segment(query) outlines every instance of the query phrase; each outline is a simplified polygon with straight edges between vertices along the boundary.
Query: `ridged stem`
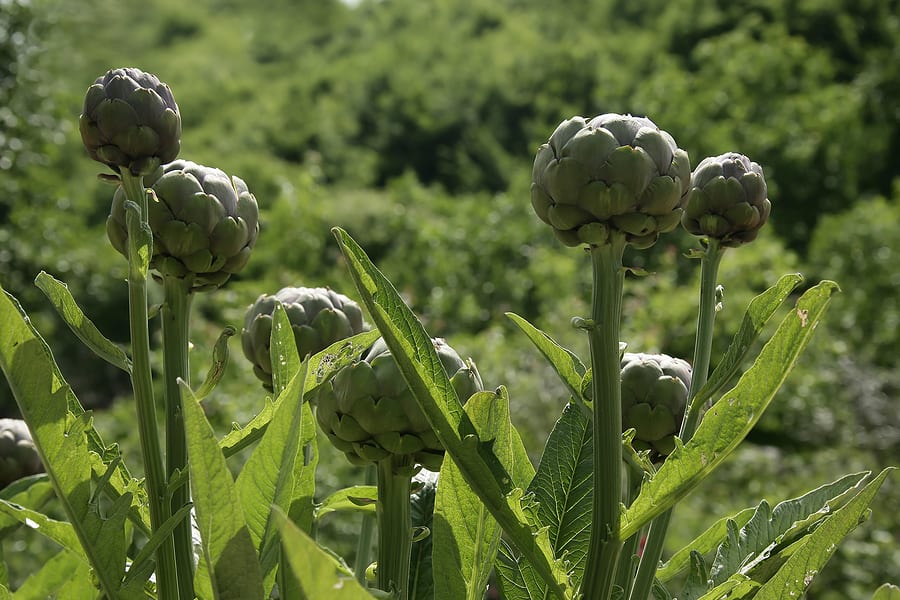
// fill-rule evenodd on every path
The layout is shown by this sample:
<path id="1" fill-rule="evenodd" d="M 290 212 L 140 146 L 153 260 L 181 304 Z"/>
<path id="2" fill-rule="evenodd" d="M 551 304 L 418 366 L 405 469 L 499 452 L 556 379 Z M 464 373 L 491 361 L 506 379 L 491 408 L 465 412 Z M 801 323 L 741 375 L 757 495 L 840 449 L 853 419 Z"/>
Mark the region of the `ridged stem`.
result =
<path id="1" fill-rule="evenodd" d="M 355 576 L 358 582 L 365 587 L 367 586 L 366 577 L 366 570 L 371 561 L 371 552 L 372 540 L 376 525 L 376 517 L 366 512 L 363 516 L 358 539 L 355 565 Z M 377 483 L 377 476 L 375 466 L 368 466 L 365 472 L 365 485 L 372 485 Z"/>
<path id="2" fill-rule="evenodd" d="M 150 362 L 150 355 L 146 272 L 140 268 L 140 259 L 129 243 L 129 315 L 133 368 L 131 377 L 136 408 L 152 531 L 156 531 L 171 515 L 166 495 L 166 475 L 163 464 L 159 436 Z M 156 551 L 156 573 L 157 593 L 160 600 L 173 600 L 179 597 L 178 592 L 174 546 L 171 538 L 164 541 Z M 142 176 L 134 177 L 124 168 L 121 173 L 122 184 L 128 200 L 135 202 L 140 208 L 140 227 L 147 225 L 148 204 Z"/>
<path id="3" fill-rule="evenodd" d="M 163 278 L 164 302 L 161 311 L 164 364 L 166 426 L 166 464 L 168 479 L 172 480 L 177 472 L 183 472 L 187 467 L 187 453 L 181 397 L 178 378 L 190 383 L 189 344 L 190 310 L 193 297 L 190 280 L 167 276 Z M 190 518 L 186 518 L 176 526 L 173 533 L 180 598 L 190 598 L 193 594 L 193 553 Z M 173 513 L 190 502 L 190 491 L 186 479 L 184 484 L 170 491 L 171 495 L 170 509 Z"/>
<path id="4" fill-rule="evenodd" d="M 695 395 L 707 381 L 710 362 L 713 333 L 716 312 L 717 274 L 724 250 L 717 240 L 710 239 L 701 262 L 701 279 L 698 318 L 692 367 L 692 379 L 684 418 L 679 435 L 682 441 L 686 443 L 692 438 L 699 422 L 699 410 L 691 410 L 691 404 Z M 670 508 L 653 520 L 650 524 L 644 549 L 639 565 L 630 600 L 647 600 L 650 595 L 655 575 L 663 549 L 668 527 L 674 510 Z"/>
<path id="5" fill-rule="evenodd" d="M 615 582 L 618 557 L 622 548 L 620 536 L 620 505 L 622 501 L 622 423 L 619 337 L 624 276 L 622 261 L 625 245 L 624 235 L 614 231 L 609 244 L 591 248 L 593 280 L 591 323 L 586 328 L 589 336 L 593 387 L 593 487 L 592 528 L 582 591 L 584 600 L 608 600 L 611 596 Z"/>
<path id="6" fill-rule="evenodd" d="M 378 498 L 376 509 L 378 528 L 377 586 L 380 590 L 396 592 L 396 600 L 408 600 L 408 584 L 412 542 L 411 517 L 411 479 L 408 474 L 411 463 L 407 460 L 392 456 L 376 463 Z"/>

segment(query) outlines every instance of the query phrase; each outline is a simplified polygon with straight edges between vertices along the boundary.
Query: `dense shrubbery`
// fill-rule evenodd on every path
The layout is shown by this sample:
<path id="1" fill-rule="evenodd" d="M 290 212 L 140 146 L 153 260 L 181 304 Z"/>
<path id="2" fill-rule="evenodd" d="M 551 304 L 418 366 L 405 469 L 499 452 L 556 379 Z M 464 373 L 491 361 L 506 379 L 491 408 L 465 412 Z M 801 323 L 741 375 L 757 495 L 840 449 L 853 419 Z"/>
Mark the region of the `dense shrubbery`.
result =
<path id="1" fill-rule="evenodd" d="M 584 314 L 590 289 L 587 276 L 578 285 L 585 303 L 560 298 L 560 285 L 573 285 L 579 256 L 551 251 L 556 242 L 528 210 L 527 176 L 534 148 L 564 116 L 612 111 L 650 114 L 697 158 L 735 148 L 764 160 L 773 206 L 773 230 L 724 264 L 725 305 L 714 347 L 723 350 L 748 299 L 786 270 L 838 281 L 844 290 L 818 335 L 818 344 L 790 380 L 755 433 L 757 441 L 811 461 L 810 451 L 841 445 L 853 448 L 848 465 L 863 465 L 868 452 L 884 465 L 900 448 L 900 422 L 891 404 L 900 388 L 894 365 L 899 343 L 896 268 L 900 194 L 894 157 L 900 149 L 900 76 L 893 67 L 900 58 L 900 4 L 895 0 L 791 2 L 757 0 L 749 6 L 710 0 L 682 3 L 609 1 L 564 12 L 539 2 L 468 0 L 433 7 L 414 0 L 371 1 L 352 9 L 339 2 L 279 1 L 265 11 L 223 0 L 201 3 L 216 18 L 172 0 L 156 0 L 139 20 L 121 3 L 4 3 L 0 31 L 0 278 L 51 335 L 62 368 L 87 404 L 104 405 L 129 390 L 114 370 L 74 368 L 94 359 L 52 332 L 64 330 L 29 283 L 41 267 L 68 281 L 76 297 L 91 298 L 90 315 L 116 341 L 126 340 L 124 267 L 105 246 L 103 227 L 112 189 L 89 181 L 77 134 L 65 120 L 76 114 L 85 82 L 107 68 L 131 62 L 166 73 L 186 117 L 184 145 L 198 161 L 214 156 L 218 165 L 245 178 L 261 202 L 261 243 L 246 271 L 233 279 L 216 305 L 198 302 L 198 318 L 210 335 L 197 345 L 209 346 L 221 324 L 239 324 L 243 309 L 260 294 L 288 285 L 351 287 L 328 229 L 335 224 L 347 229 L 380 265 L 434 334 L 453 336 L 461 353 L 477 356 L 486 385 L 508 384 L 513 398 L 532 398 L 512 416 L 529 431 L 526 447 L 538 448 L 564 398 L 525 343 L 497 318 L 511 309 L 549 329 L 563 331 L 561 314 Z M 654 273 L 634 285 L 626 298 L 623 334 L 634 350 L 691 355 L 696 271 L 672 268 L 693 241 L 673 234 L 632 263 Z M 246 371 L 223 383 L 229 400 L 210 401 L 222 429 L 254 410 L 240 404 L 254 378 Z M 856 580 L 849 562 L 833 562 L 815 598 L 851 579 L 859 591 L 876 580 Z M 769 473 L 739 468 L 751 489 L 758 477 L 803 476 L 807 473 L 782 456 Z M 97 36 L 118 46 L 115 56 L 89 41 Z M 102 15 L 105 23 L 130 24 L 126 29 L 87 27 Z M 897 532 L 882 510 L 882 538 Z M 856 554 L 892 545 L 876 538 Z M 900 576 L 879 559 L 881 579 Z M 5 391 L 0 393 L 0 413 L 13 411 Z M 800 489 L 785 485 L 784 497 Z"/>

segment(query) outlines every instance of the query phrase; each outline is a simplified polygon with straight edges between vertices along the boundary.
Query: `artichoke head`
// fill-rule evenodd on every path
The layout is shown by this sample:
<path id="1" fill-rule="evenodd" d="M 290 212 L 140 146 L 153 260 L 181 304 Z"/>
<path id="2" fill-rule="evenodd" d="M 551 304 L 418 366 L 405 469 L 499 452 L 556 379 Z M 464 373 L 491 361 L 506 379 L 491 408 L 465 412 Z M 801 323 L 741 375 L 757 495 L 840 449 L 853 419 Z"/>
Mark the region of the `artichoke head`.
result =
<path id="1" fill-rule="evenodd" d="M 84 146 L 92 159 L 107 165 L 117 172 L 124 167 L 136 176 L 148 174 L 160 165 L 173 161 L 180 151 L 181 121 L 179 110 L 169 87 L 155 76 L 135 68 L 120 68 L 109 71 L 94 82 L 86 92 L 79 126 Z"/>
<path id="2" fill-rule="evenodd" d="M 367 330 L 359 305 L 347 297 L 326 288 L 285 287 L 273 295 L 262 295 L 247 309 L 241 334 L 242 349 L 245 356 L 252 364 L 254 373 L 268 391 L 272 391 L 273 387 L 270 351 L 270 339 L 272 328 L 272 316 L 278 302 L 282 304 L 292 328 L 298 353 L 301 358 L 318 353 L 334 343 Z"/>
<path id="3" fill-rule="evenodd" d="M 443 457 L 444 449 L 421 411 L 383 339 L 379 339 L 358 361 L 341 369 L 321 387 L 315 398 L 318 423 L 334 446 L 343 452 L 353 464 L 370 464 L 386 459 L 393 455 L 411 457 L 411 462 L 433 471 L 439 471 Z M 462 402 L 483 388 L 480 377 L 472 364 L 464 362 L 456 352 L 441 339 L 434 339 L 433 343 L 441 363 Z"/>
<path id="4" fill-rule="evenodd" d="M 0 419 L 0 489 L 23 477 L 43 472 L 41 460 L 35 447 L 29 430 L 25 422 L 20 419 Z"/>
<path id="5" fill-rule="evenodd" d="M 735 247 L 754 240 L 759 230 L 767 221 L 771 207 L 762 167 L 739 153 L 727 153 L 719 156 L 705 158 L 697 167 L 692 176 L 690 189 L 682 222 L 686 230 L 695 235 L 719 240 L 722 246 Z"/>
<path id="6" fill-rule="evenodd" d="M 624 233 L 627 242 L 636 248 L 647 248 L 655 243 L 660 233 L 672 231 L 678 224 L 690 182 L 690 166 L 687 152 L 677 147 L 673 137 L 646 118 L 608 113 L 587 121 L 579 116 L 561 122 L 547 143 L 538 148 L 533 167 L 531 193 L 533 207 L 539 218 L 551 226 L 557 237 L 568 246 L 588 245 L 599 246 L 607 243 L 612 231 Z"/>
<path id="7" fill-rule="evenodd" d="M 211 289 L 223 285 L 231 275 L 243 269 L 256 242 L 259 230 L 257 201 L 243 180 L 237 177 L 230 177 L 221 170 L 179 159 L 161 167 L 147 177 L 146 183 L 151 186 L 156 198 L 149 202 L 148 220 L 153 236 L 153 252 L 150 265 L 159 275 L 191 279 L 193 290 Z M 107 234 L 114 247 L 127 258 L 126 195 L 121 185 L 115 193 L 107 226 Z"/>
<path id="8" fill-rule="evenodd" d="M 691 367 L 686 361 L 661 354 L 625 353 L 621 361 L 622 407 L 623 431 L 632 428 L 637 430 L 632 444 L 636 450 L 650 450 L 652 460 L 656 461 L 670 454 L 675 448 L 675 438 L 680 428 L 684 416 L 691 380 Z"/>

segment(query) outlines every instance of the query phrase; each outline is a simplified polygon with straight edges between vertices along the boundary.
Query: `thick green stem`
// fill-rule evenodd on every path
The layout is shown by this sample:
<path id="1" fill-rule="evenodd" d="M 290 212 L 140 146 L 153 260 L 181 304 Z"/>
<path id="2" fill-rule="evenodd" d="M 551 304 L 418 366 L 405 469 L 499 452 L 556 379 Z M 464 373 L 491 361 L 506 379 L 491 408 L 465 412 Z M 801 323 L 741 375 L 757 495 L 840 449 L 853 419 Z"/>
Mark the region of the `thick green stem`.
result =
<path id="1" fill-rule="evenodd" d="M 139 432 L 152 530 L 156 531 L 171 515 L 166 494 L 167 481 L 162 459 L 153 390 L 150 357 L 146 272 L 140 267 L 141 261 L 129 244 L 129 313 L 133 368 L 132 383 L 137 415 Z M 170 538 L 162 543 L 156 551 L 156 576 L 158 596 L 161 600 L 178 599 L 174 546 Z M 148 204 L 142 177 L 134 177 L 126 170 L 122 170 L 121 177 L 126 196 L 140 207 L 141 227 L 147 224 Z"/>
<path id="2" fill-rule="evenodd" d="M 376 524 L 376 520 L 374 516 L 368 513 L 363 515 L 357 546 L 355 573 L 356 578 L 365 588 L 366 584 L 366 571 L 371 561 L 371 552 L 372 540 Z M 377 483 L 376 469 L 374 465 L 366 467 L 365 480 L 365 485 L 372 485 Z"/>
<path id="3" fill-rule="evenodd" d="M 691 404 L 695 395 L 707 381 L 710 362 L 716 308 L 717 278 L 718 270 L 724 250 L 717 240 L 710 239 L 701 263 L 701 280 L 697 330 L 692 367 L 692 378 L 684 420 L 682 424 L 679 436 L 685 443 L 689 441 L 695 432 L 699 421 L 699 410 L 692 410 Z M 651 522 L 630 600 L 646 600 L 650 595 L 655 575 L 663 549 L 668 527 L 671 520 L 673 509 L 668 509 Z"/>
<path id="4" fill-rule="evenodd" d="M 618 234 L 613 236 L 609 244 L 591 248 L 593 268 L 593 288 L 591 322 L 587 329 L 589 335 L 593 388 L 593 486 L 592 529 L 582 591 L 584 600 L 605 600 L 611 597 L 616 575 L 616 568 L 622 545 L 620 537 L 620 506 L 622 499 L 622 423 L 619 337 L 624 276 L 622 257 L 625 246 L 624 236 Z"/>
<path id="5" fill-rule="evenodd" d="M 411 479 L 409 475 L 410 461 L 393 456 L 377 463 L 377 478 L 378 500 L 376 507 L 378 530 L 377 586 L 380 590 L 397 592 L 397 600 L 408 600 L 408 584 L 412 542 L 410 497 L 411 489 Z"/>
<path id="6" fill-rule="evenodd" d="M 183 472 L 187 467 L 187 454 L 181 398 L 178 378 L 190 383 L 189 348 L 190 309 L 193 296 L 190 281 L 168 276 L 163 278 L 164 302 L 161 311 L 164 357 L 165 400 L 166 418 L 166 466 L 168 478 L 172 480 L 177 472 Z M 193 597 L 193 553 L 190 520 L 186 518 L 177 525 L 173 533 L 180 598 Z M 170 509 L 173 513 L 191 501 L 187 481 L 171 491 Z"/>

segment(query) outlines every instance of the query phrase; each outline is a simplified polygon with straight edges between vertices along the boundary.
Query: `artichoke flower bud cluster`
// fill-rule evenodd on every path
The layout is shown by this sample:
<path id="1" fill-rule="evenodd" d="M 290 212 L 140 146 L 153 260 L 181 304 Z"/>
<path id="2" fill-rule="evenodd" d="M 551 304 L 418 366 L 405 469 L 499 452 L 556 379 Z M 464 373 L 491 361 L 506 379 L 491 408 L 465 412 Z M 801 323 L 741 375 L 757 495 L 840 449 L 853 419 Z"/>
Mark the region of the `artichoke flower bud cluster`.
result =
<path id="1" fill-rule="evenodd" d="M 20 419 L 0 419 L 0 489 L 23 477 L 40 473 L 44 470 L 38 453 L 34 446 L 30 432 L 25 422 Z"/>
<path id="2" fill-rule="evenodd" d="M 242 351 L 253 366 L 253 372 L 267 390 L 272 391 L 273 385 L 270 352 L 270 339 L 272 328 L 272 316 L 278 303 L 283 305 L 292 329 L 299 356 L 314 355 L 336 342 L 360 333 L 368 329 L 364 322 L 361 309 L 357 303 L 345 296 L 326 288 L 285 287 L 273 295 L 260 295 L 246 312 L 241 335 Z"/>
<path id="3" fill-rule="evenodd" d="M 92 159 L 107 165 L 117 172 L 126 168 L 135 176 L 148 174 L 160 165 L 173 161 L 180 151 L 181 118 L 171 90 L 155 76 L 135 68 L 121 68 L 108 71 L 87 90 L 79 123 L 83 143 Z"/>
<path id="4" fill-rule="evenodd" d="M 606 244 L 612 231 L 624 232 L 627 243 L 638 249 L 652 247 L 660 234 L 675 229 L 681 218 L 683 204 L 690 185 L 690 165 L 687 153 L 678 147 L 671 135 L 660 129 L 648 118 L 608 113 L 587 121 L 579 116 L 561 122 L 547 142 L 538 148 L 533 167 L 531 193 L 532 205 L 539 218 L 551 226 L 555 234 L 565 245 L 574 247 L 583 244 L 598 246 Z"/>
<path id="5" fill-rule="evenodd" d="M 230 177 L 221 170 L 178 159 L 158 169 L 146 179 L 156 197 L 149 203 L 148 221 L 153 235 L 153 253 L 150 265 L 161 277 L 191 278 L 193 291 L 220 287 L 234 274 L 243 269 L 256 242 L 259 230 L 257 201 L 243 180 L 237 177 Z M 107 226 L 107 234 L 114 248 L 127 257 L 126 194 L 121 185 L 115 193 Z"/>
<path id="6" fill-rule="evenodd" d="M 621 383 L 623 431 L 634 427 L 636 433 L 632 443 L 635 450 L 650 450 L 651 460 L 658 461 L 669 455 L 675 448 L 675 437 L 678 433 L 684 416 L 691 382 L 691 367 L 686 361 L 663 354 L 624 353 L 621 363 Z"/>
<path id="7" fill-rule="evenodd" d="M 719 156 L 707 158 L 700 162 L 692 176 L 691 185 L 682 222 L 686 230 L 695 235 L 719 240 L 722 246 L 735 247 L 754 240 L 759 230 L 767 221 L 771 208 L 762 168 L 745 156 L 737 153 L 727 153 Z"/>
<path id="8" fill-rule="evenodd" d="M 341 369 L 321 388 L 315 398 L 318 423 L 334 446 L 345 454 L 350 462 L 361 465 L 374 463 L 388 458 L 392 455 L 410 457 L 413 464 L 418 464 L 431 471 L 440 471 L 444 449 L 415 400 L 384 340 L 380 339 L 357 361 Z M 441 339 L 434 339 L 433 344 L 441 363 L 461 401 L 465 402 L 471 395 L 484 389 L 479 374 L 471 363 L 467 363 L 448 345 Z"/>

